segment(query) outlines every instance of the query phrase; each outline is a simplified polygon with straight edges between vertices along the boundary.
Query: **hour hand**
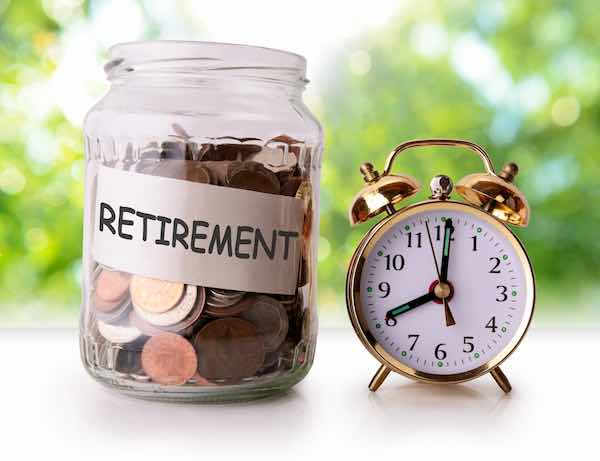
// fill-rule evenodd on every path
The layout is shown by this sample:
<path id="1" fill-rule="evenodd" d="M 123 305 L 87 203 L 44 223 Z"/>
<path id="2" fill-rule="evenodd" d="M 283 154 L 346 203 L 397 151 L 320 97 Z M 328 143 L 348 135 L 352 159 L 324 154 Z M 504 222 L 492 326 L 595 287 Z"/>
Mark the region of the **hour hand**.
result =
<path id="1" fill-rule="evenodd" d="M 415 308 L 434 300 L 436 296 L 433 291 L 428 293 L 387 311 L 385 318 L 385 321 L 388 326 L 395 326 L 397 323 L 396 317 Z"/>

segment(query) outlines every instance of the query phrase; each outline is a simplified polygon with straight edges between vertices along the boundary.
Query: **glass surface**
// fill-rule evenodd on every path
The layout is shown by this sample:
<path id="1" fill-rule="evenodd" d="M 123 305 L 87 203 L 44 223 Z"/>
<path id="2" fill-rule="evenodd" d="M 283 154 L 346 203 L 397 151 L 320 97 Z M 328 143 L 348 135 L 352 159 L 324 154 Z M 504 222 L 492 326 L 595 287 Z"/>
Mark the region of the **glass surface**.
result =
<path id="1" fill-rule="evenodd" d="M 288 388 L 304 378 L 313 361 L 317 323 L 315 305 L 319 183 L 322 145 L 322 128 L 303 103 L 301 93 L 305 84 L 305 60 L 297 55 L 263 48 L 198 42 L 146 42 L 113 46 L 105 69 L 113 85 L 107 95 L 87 114 L 85 125 L 86 168 L 83 273 L 83 298 L 80 327 L 81 353 L 86 368 L 97 380 L 135 396 L 157 399 L 223 401 L 262 397 Z M 294 197 L 302 201 L 304 213 L 300 237 L 300 268 L 289 266 L 290 273 L 298 273 L 297 287 L 292 294 L 245 292 L 226 286 L 212 287 L 181 283 L 177 280 L 157 281 L 121 268 L 100 265 L 92 253 L 98 172 L 100 166 L 156 177 L 166 177 L 224 188 L 235 188 L 248 194 Z M 272 208 L 273 215 L 284 215 L 288 210 L 282 206 Z M 126 200 L 128 192 L 126 187 L 116 192 Z M 190 203 L 203 197 L 189 196 Z"/>

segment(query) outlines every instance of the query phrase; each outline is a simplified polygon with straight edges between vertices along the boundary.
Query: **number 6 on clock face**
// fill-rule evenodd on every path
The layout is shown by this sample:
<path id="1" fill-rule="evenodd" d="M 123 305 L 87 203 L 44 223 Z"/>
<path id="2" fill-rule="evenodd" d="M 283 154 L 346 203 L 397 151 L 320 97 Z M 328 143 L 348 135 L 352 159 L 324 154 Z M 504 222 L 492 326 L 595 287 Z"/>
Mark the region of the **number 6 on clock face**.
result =
<path id="1" fill-rule="evenodd" d="M 348 302 L 352 321 L 362 341 L 372 354 L 390 368 L 406 375 L 428 381 L 459 382 L 474 378 L 497 366 L 515 349 L 529 325 L 534 305 L 534 283 L 532 269 L 526 254 L 518 239 L 499 221 L 473 206 L 457 202 L 439 201 L 414 205 L 383 220 L 368 233 L 359 246 L 351 263 L 348 280 Z"/>

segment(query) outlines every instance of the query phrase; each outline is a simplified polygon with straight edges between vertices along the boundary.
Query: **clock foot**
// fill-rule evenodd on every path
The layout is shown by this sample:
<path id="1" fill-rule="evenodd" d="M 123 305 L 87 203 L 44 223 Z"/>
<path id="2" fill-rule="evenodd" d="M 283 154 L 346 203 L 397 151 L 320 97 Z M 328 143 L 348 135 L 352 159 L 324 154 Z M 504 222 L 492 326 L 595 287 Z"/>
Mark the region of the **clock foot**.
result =
<path id="1" fill-rule="evenodd" d="M 496 382 L 499 386 L 505 393 L 509 393 L 512 389 L 512 387 L 508 379 L 499 366 L 490 371 L 490 373 Z"/>
<path id="2" fill-rule="evenodd" d="M 389 374 L 391 370 L 384 365 L 381 366 L 376 373 L 369 384 L 370 391 L 374 392 L 378 390 L 378 389 L 383 383 Z"/>

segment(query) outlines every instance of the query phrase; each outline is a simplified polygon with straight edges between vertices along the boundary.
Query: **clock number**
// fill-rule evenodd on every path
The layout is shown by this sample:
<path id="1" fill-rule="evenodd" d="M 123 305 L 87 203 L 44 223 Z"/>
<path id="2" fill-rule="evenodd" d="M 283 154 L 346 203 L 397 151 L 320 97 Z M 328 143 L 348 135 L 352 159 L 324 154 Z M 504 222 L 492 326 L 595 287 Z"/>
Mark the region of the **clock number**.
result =
<path id="1" fill-rule="evenodd" d="M 414 340 L 412 344 L 409 349 L 411 351 L 413 351 L 416 344 L 418 340 L 420 335 L 416 334 L 410 334 L 412 335 L 408 335 L 409 340 L 414 338 Z"/>
<path id="2" fill-rule="evenodd" d="M 465 346 L 463 349 L 463 352 L 466 353 L 472 353 L 475 348 L 473 342 L 470 342 L 475 338 L 470 336 L 465 336 L 463 341 Z"/>
<path id="3" fill-rule="evenodd" d="M 390 294 L 391 290 L 390 284 L 387 282 L 380 282 L 378 286 L 379 290 L 383 293 L 380 297 L 382 298 L 386 298 Z"/>
<path id="4" fill-rule="evenodd" d="M 507 288 L 506 286 L 498 285 L 497 287 L 500 291 L 499 295 L 496 299 L 497 302 L 505 302 L 508 298 L 507 292 Z"/>
<path id="5" fill-rule="evenodd" d="M 490 271 L 489 272 L 489 273 L 498 274 L 500 273 L 500 270 L 498 268 L 500 265 L 500 258 L 496 257 L 491 257 L 490 256 L 489 261 L 494 261 L 494 265 Z"/>
<path id="6" fill-rule="evenodd" d="M 420 232 L 418 233 L 416 233 L 417 247 L 420 248 L 422 247 L 422 233 Z M 413 243 L 412 232 L 408 232 L 408 247 L 411 248 Z"/>
<path id="7" fill-rule="evenodd" d="M 441 349 L 442 346 L 446 346 L 445 345 L 444 343 L 441 343 L 437 345 L 434 352 L 435 357 L 439 360 L 443 360 L 447 357 L 447 353 L 445 350 Z"/>
<path id="8" fill-rule="evenodd" d="M 472 251 L 477 251 L 477 236 L 475 235 L 471 237 L 473 241 L 473 244 Z"/>
<path id="9" fill-rule="evenodd" d="M 385 256 L 386 262 L 386 270 L 390 270 L 393 268 L 394 270 L 399 271 L 403 269 L 405 264 L 405 262 L 404 258 L 401 254 L 398 254 L 394 255 L 387 255 Z"/>
<path id="10" fill-rule="evenodd" d="M 397 325 L 397 319 L 394 317 L 387 317 L 385 320 L 386 325 L 392 327 Z"/>
<path id="11" fill-rule="evenodd" d="M 435 226 L 436 232 L 436 240 L 439 241 L 441 240 L 443 234 L 441 225 L 437 225 Z M 454 241 L 454 228 L 452 228 L 450 235 L 450 241 Z"/>
<path id="12" fill-rule="evenodd" d="M 485 327 L 486 328 L 490 329 L 492 333 L 495 333 L 498 327 L 497 328 L 495 316 L 488 321 L 488 322 Z"/>

